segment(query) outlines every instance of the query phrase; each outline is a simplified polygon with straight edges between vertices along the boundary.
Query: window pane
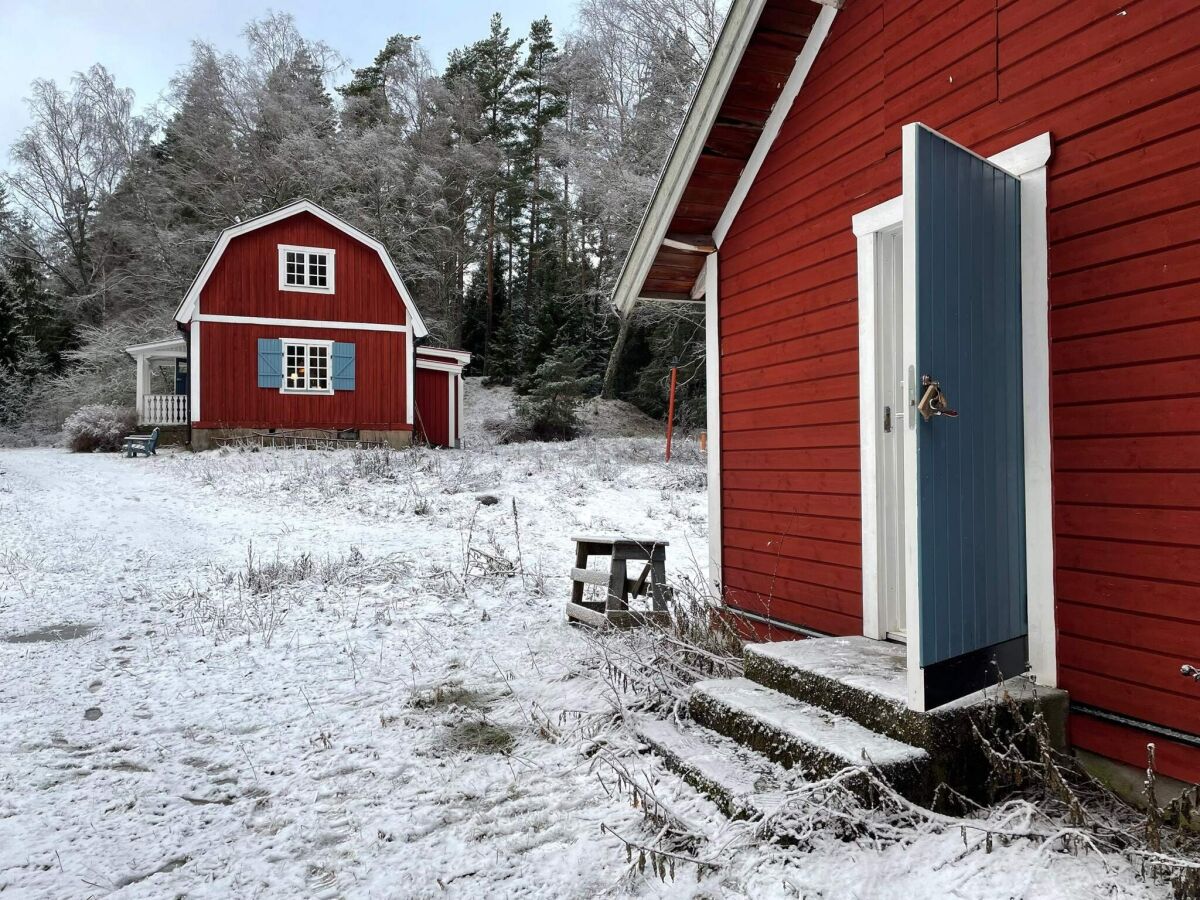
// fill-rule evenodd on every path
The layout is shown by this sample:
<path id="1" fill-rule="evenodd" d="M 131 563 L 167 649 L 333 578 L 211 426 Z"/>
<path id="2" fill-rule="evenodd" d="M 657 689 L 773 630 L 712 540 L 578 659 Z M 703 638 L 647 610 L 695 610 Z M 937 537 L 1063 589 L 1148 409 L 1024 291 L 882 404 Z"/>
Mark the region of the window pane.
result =
<path id="1" fill-rule="evenodd" d="M 308 278 L 311 285 L 323 287 L 327 286 L 327 258 L 325 254 L 308 254 Z"/>
<path id="2" fill-rule="evenodd" d="M 285 386 L 289 389 L 301 390 L 305 388 L 305 347 L 301 345 L 290 344 L 285 346 Z"/>
<path id="3" fill-rule="evenodd" d="M 305 282 L 304 274 L 305 254 L 293 251 L 286 251 L 286 283 L 292 285 L 303 285 Z"/>
<path id="4" fill-rule="evenodd" d="M 328 390 L 328 348 L 323 346 L 314 346 L 309 348 L 309 388 L 315 390 Z"/>

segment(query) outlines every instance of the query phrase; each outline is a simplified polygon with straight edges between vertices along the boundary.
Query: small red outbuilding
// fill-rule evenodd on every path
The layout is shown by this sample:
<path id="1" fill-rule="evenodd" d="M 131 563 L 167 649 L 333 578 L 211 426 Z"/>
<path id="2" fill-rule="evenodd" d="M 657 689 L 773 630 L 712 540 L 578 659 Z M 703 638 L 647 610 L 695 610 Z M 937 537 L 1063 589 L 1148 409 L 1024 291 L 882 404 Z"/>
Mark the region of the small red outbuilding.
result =
<path id="1" fill-rule="evenodd" d="M 472 357 L 469 352 L 436 348 L 418 347 L 416 357 L 416 398 L 417 430 L 432 446 L 461 447 L 463 411 L 463 370 Z"/>
<path id="2" fill-rule="evenodd" d="M 346 433 L 400 447 L 411 443 L 415 423 L 422 413 L 445 424 L 430 438 L 433 443 L 457 445 L 462 368 L 471 356 L 457 351 L 421 351 L 422 364 L 413 347 L 428 335 L 426 327 L 389 254 L 380 242 L 308 200 L 299 200 L 270 213 L 233 225 L 221 234 L 174 316 L 184 334 L 172 389 L 185 396 L 193 449 L 207 449 L 215 439 L 250 435 L 255 432 Z M 164 409 L 177 417 L 186 404 L 149 396 L 154 374 L 144 348 L 162 355 L 157 343 L 129 349 L 139 361 L 139 411 L 143 424 L 176 424 L 152 421 Z M 417 398 L 418 384 L 429 365 L 447 385 L 427 414 Z"/>
<path id="3" fill-rule="evenodd" d="M 1093 0 L 736 0 L 616 287 L 616 300 L 626 311 L 638 300 L 706 304 L 711 566 L 714 586 L 731 610 L 764 637 L 861 636 L 901 659 L 903 699 L 911 710 L 926 711 L 994 676 L 994 660 L 1070 694 L 1070 741 L 1077 748 L 1143 768 L 1152 741 L 1160 772 L 1200 782 L 1200 685 L 1180 672 L 1200 663 L 1200 380 L 1200 189 L 1200 7 L 1192 0 L 1128 3 Z"/>

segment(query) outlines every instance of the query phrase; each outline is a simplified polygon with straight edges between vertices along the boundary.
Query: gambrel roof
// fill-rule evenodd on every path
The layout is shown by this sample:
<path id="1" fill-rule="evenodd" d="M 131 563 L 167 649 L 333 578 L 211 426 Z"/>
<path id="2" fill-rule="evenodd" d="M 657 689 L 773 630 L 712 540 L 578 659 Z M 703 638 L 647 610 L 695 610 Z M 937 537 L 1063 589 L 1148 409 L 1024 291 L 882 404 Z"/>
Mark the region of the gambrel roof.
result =
<path id="1" fill-rule="evenodd" d="M 304 212 L 308 213 L 363 244 L 376 252 L 406 308 L 414 338 L 425 337 L 428 332 L 408 290 L 385 247 L 379 241 L 307 199 L 299 199 L 273 211 L 236 224 L 224 230 L 212 248 L 199 272 L 186 293 L 175 314 L 176 322 L 185 323 L 193 319 L 202 290 L 232 239 Z"/>

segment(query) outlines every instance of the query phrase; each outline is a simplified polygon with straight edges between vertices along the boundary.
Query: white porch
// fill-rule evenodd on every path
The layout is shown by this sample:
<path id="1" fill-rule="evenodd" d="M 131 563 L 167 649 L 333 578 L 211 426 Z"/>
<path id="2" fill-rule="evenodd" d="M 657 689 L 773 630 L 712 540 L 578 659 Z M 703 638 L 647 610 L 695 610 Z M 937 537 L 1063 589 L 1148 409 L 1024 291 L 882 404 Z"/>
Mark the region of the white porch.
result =
<path id="1" fill-rule="evenodd" d="M 136 404 L 139 425 L 156 426 L 187 425 L 189 420 L 188 388 L 189 384 L 187 350 L 185 342 L 181 337 L 124 348 L 136 363 Z"/>

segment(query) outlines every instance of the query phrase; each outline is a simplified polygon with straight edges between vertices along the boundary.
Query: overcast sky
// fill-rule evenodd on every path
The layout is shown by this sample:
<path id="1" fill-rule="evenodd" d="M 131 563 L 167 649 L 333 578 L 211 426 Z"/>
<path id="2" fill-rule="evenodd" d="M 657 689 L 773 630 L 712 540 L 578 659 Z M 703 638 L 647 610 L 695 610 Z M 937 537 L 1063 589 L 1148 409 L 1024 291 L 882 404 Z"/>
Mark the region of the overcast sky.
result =
<path id="1" fill-rule="evenodd" d="M 575 0 L 292 0 L 285 2 L 231 2 L 225 0 L 0 0 L 0 165 L 8 165 L 8 148 L 28 122 L 24 99 L 33 78 L 46 77 L 65 83 L 73 73 L 98 62 L 107 66 L 120 86 L 134 88 L 139 105 L 152 103 L 166 87 L 171 76 L 189 59 L 191 40 L 203 39 L 223 50 L 242 49 L 241 31 L 246 22 L 272 9 L 292 12 L 304 37 L 324 40 L 358 67 L 368 63 L 392 33 L 419 34 L 436 65 L 441 66 L 448 51 L 484 36 L 491 12 L 500 11 L 515 36 L 526 34 L 532 20 L 548 15 L 560 34 L 572 24 Z"/>

